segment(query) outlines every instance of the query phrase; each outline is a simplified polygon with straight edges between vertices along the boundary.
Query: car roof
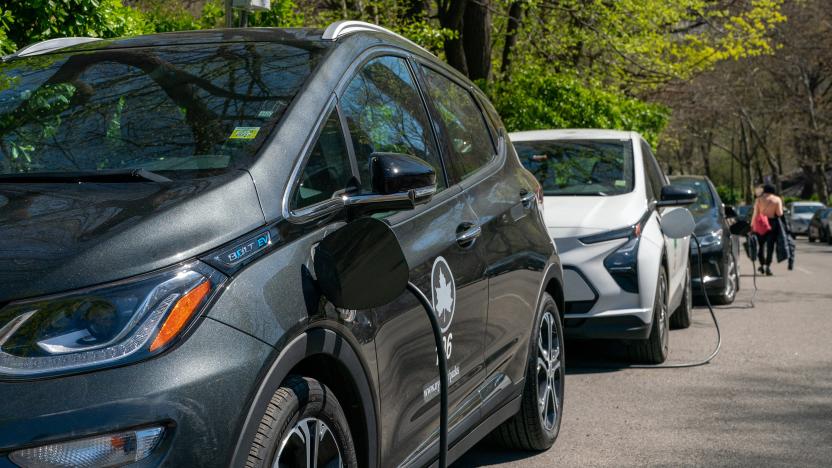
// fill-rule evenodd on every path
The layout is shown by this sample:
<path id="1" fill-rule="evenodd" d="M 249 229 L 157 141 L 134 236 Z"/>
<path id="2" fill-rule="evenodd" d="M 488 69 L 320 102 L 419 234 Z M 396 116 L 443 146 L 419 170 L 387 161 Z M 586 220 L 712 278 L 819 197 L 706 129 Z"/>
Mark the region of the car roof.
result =
<path id="1" fill-rule="evenodd" d="M 5 60 L 18 58 L 18 52 L 21 59 L 33 55 L 41 55 L 87 51 L 146 47 L 157 47 L 196 44 L 248 42 L 264 42 L 305 43 L 315 47 L 324 48 L 333 45 L 333 41 L 322 39 L 323 30 L 315 28 L 229 28 L 225 29 L 216 29 L 159 33 L 121 38 L 107 39 L 85 38 L 61 38 L 50 41 L 56 44 L 52 47 L 46 47 L 45 50 L 27 54 L 23 53 L 28 47 L 36 48 L 41 42 L 26 47 L 4 58 Z M 68 46 L 61 46 L 60 41 L 66 39 Z"/>
<path id="2" fill-rule="evenodd" d="M 797 201 L 795 202 L 789 203 L 794 206 L 800 205 L 815 206 L 825 206 L 823 203 L 814 201 Z"/>
<path id="3" fill-rule="evenodd" d="M 708 176 L 700 175 L 672 175 L 668 177 L 673 180 L 686 180 L 684 179 L 695 180 L 708 181 L 710 180 L 706 177 Z"/>
<path id="4" fill-rule="evenodd" d="M 515 142 L 528 141 L 553 140 L 585 139 L 592 140 L 612 139 L 627 140 L 635 139 L 639 137 L 638 133 L 630 131 L 611 130 L 603 129 L 551 129 L 547 130 L 538 130 L 514 132 L 510 133 L 511 140 Z"/>

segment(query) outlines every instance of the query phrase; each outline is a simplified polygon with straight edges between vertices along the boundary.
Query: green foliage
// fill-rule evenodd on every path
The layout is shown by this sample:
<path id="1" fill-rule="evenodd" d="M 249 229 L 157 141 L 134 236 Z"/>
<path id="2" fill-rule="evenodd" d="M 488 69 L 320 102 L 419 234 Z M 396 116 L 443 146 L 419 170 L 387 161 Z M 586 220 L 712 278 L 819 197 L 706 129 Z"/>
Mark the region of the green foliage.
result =
<path id="1" fill-rule="evenodd" d="M 141 12 L 133 8 L 124 6 L 120 0 L 28 0 L 7 2 L 2 7 L 4 14 L 8 12 L 12 21 L 6 32 L 7 39 L 17 47 L 21 47 L 31 43 L 57 37 L 74 36 L 86 36 L 108 38 L 133 35 L 152 31 L 152 27 Z"/>
<path id="2" fill-rule="evenodd" d="M 297 27 L 305 25 L 303 16 L 297 13 L 297 7 L 293 0 L 275 0 L 271 2 L 271 9 L 268 11 L 254 13 L 250 15 L 249 22 L 249 26 L 266 27 Z"/>
<path id="3" fill-rule="evenodd" d="M 629 130 L 640 132 L 647 141 L 654 145 L 668 118 L 668 111 L 661 106 L 626 97 L 610 91 L 586 86 L 577 79 L 569 76 L 549 74 L 537 69 L 530 69 L 515 75 L 511 82 L 482 85 L 510 131 L 559 128 L 595 128 Z"/>
<path id="4" fill-rule="evenodd" d="M 1 7 L 0 8 L 0 54 L 5 54 L 12 53 L 15 49 L 15 45 L 8 39 L 7 32 L 13 21 L 14 21 L 10 11 Z"/>
<path id="5" fill-rule="evenodd" d="M 738 189 L 733 189 L 726 185 L 717 185 L 717 192 L 719 196 L 723 203 L 732 205 L 737 204 L 742 200 L 742 191 Z"/>

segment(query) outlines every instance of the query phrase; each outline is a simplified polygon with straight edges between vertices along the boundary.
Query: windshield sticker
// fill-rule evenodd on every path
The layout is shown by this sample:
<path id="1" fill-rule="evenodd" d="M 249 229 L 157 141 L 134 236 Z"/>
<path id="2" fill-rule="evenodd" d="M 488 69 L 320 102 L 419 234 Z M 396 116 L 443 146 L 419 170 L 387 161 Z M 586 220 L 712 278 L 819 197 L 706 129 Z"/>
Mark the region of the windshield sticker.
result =
<path id="1" fill-rule="evenodd" d="M 626 181 L 624 180 L 615 180 L 614 182 L 614 186 L 618 188 L 619 187 L 626 187 Z"/>
<path id="2" fill-rule="evenodd" d="M 272 117 L 273 113 L 273 111 L 269 110 L 260 110 L 258 114 L 258 118 L 264 119 L 268 119 Z"/>
<path id="3" fill-rule="evenodd" d="M 230 137 L 232 139 L 243 139 L 248 140 L 255 139 L 259 131 L 260 127 L 236 127 L 233 131 Z"/>

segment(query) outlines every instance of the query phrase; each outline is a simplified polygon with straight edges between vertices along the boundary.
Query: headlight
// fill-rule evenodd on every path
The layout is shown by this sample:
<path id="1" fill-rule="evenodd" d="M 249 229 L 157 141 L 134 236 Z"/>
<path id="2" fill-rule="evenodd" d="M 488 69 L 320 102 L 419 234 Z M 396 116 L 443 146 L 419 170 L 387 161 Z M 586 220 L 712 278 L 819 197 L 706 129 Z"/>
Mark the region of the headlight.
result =
<path id="1" fill-rule="evenodd" d="M 70 372 L 88 368 L 131 362 L 163 351 L 184 331 L 212 293 L 225 280 L 224 276 L 202 263 L 196 262 L 189 265 L 95 288 L 43 298 L 12 303 L 0 310 L 0 373 L 12 377 L 28 377 Z"/>
<path id="2" fill-rule="evenodd" d="M 633 237 L 604 259 L 604 266 L 619 286 L 625 291 L 632 293 L 639 293 L 638 276 L 638 250 L 640 241 L 640 237 Z"/>

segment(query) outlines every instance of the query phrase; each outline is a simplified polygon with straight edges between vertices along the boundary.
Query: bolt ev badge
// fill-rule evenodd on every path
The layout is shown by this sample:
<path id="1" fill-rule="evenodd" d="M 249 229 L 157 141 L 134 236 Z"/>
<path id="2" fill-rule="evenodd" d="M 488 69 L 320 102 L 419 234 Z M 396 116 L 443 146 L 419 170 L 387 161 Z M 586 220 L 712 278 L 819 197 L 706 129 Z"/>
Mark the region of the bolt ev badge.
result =
<path id="1" fill-rule="evenodd" d="M 432 301 L 443 333 L 447 332 L 452 322 L 454 313 L 456 288 L 454 278 L 449 266 L 443 257 L 439 255 L 434 262 L 431 274 L 431 287 Z"/>

